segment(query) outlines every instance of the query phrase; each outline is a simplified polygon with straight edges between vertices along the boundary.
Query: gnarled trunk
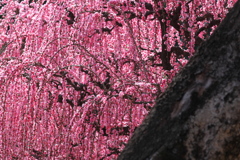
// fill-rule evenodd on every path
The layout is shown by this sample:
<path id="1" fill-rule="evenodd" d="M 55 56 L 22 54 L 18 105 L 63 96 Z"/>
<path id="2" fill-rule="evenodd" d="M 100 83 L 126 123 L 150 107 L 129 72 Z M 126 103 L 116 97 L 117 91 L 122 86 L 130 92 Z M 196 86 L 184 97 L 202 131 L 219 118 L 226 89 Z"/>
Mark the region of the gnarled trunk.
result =
<path id="1" fill-rule="evenodd" d="M 129 142 L 119 157 L 118 160 L 182 160 L 195 160 L 204 159 L 211 160 L 240 159 L 240 66 L 240 1 L 238 1 L 220 25 L 208 40 L 202 44 L 195 55 L 190 60 L 186 66 L 176 77 L 165 92 L 159 98 L 155 106 L 143 122 L 141 126 L 137 129 Z"/>

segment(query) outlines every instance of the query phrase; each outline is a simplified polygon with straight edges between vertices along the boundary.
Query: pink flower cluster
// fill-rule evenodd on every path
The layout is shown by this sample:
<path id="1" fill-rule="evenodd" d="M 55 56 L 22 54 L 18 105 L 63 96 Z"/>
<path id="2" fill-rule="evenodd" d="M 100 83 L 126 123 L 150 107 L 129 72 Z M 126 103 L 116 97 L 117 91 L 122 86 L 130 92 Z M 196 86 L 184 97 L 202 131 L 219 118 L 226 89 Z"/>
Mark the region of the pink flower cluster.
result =
<path id="1" fill-rule="evenodd" d="M 226 14 L 235 1 L 223 0 L 218 1 L 210 0 L 187 1 L 183 0 L 165 0 L 157 2 L 150 0 L 54 0 L 1 0 L 0 5 L 0 152 L 0 159 L 97 159 L 116 159 L 135 129 L 141 122 L 154 104 L 155 100 L 165 89 L 173 77 L 186 63 L 195 50 L 214 30 Z"/>

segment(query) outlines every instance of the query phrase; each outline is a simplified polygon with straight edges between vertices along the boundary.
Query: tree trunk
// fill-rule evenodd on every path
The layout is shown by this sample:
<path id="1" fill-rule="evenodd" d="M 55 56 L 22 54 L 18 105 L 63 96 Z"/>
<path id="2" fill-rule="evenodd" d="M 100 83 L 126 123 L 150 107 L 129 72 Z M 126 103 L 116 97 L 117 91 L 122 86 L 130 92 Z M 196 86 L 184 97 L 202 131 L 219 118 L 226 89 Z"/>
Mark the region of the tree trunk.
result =
<path id="1" fill-rule="evenodd" d="M 137 128 L 135 132 L 123 151 L 117 160 L 198 160 L 236 160 L 240 159 L 240 1 L 238 1 L 220 25 L 208 40 L 202 44 L 195 55 L 191 58 L 189 62 L 176 77 L 165 92 L 158 98 L 155 106 L 143 122 L 141 126 Z"/>

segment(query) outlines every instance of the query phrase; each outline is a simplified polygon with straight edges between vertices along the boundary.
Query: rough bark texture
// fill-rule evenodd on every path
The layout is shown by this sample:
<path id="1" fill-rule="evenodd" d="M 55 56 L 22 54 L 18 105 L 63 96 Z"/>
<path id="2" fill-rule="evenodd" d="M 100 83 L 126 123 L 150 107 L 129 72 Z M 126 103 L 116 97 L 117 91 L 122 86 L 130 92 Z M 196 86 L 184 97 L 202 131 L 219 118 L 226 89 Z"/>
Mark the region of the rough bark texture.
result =
<path id="1" fill-rule="evenodd" d="M 141 126 L 137 129 L 129 142 L 117 160 L 198 160 L 236 160 L 240 159 L 240 1 L 238 1 L 217 29 L 207 41 L 203 43 L 195 55 L 191 59 L 184 69 L 178 74 L 169 87 L 159 98 L 155 106 L 143 122 Z"/>

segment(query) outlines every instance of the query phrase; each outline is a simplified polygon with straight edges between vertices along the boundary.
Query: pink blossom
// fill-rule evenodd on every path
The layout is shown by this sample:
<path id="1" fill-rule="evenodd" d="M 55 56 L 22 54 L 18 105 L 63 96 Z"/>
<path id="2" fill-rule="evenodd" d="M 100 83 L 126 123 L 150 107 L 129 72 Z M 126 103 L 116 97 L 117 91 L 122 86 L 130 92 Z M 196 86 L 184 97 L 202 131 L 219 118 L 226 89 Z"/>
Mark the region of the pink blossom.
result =
<path id="1" fill-rule="evenodd" d="M 204 18 L 205 12 L 211 13 L 216 20 L 222 20 L 228 10 L 223 4 L 214 0 L 206 1 L 193 1 L 188 4 L 184 1 L 161 1 L 158 6 L 151 0 L 132 1 L 120 0 L 101 1 L 97 0 L 43 1 L 26 1 L 4 0 L 0 3 L 7 3 L 0 10 L 1 19 L 0 36 L 0 126 L 0 154 L 2 159 L 95 159 L 117 159 L 118 153 L 122 150 L 135 129 L 141 122 L 155 102 L 155 98 L 161 94 L 166 88 L 175 74 L 187 63 L 189 57 L 193 54 L 197 37 L 204 39 L 211 34 L 218 25 L 212 26 L 212 32 L 207 30 L 196 32 L 203 27 L 208 27 L 211 19 Z M 178 4 L 182 5 L 179 17 L 175 24 L 171 23 L 171 18 Z M 71 25 L 66 21 L 71 19 L 66 11 L 71 11 L 75 17 Z M 154 11 L 151 11 L 144 6 L 145 2 L 151 3 Z M 172 56 L 162 59 L 163 50 Z M 234 3 L 229 1 L 227 6 L 231 7 Z M 164 60 L 170 66 L 164 66 Z M 161 9 L 166 12 L 155 12 Z"/>

